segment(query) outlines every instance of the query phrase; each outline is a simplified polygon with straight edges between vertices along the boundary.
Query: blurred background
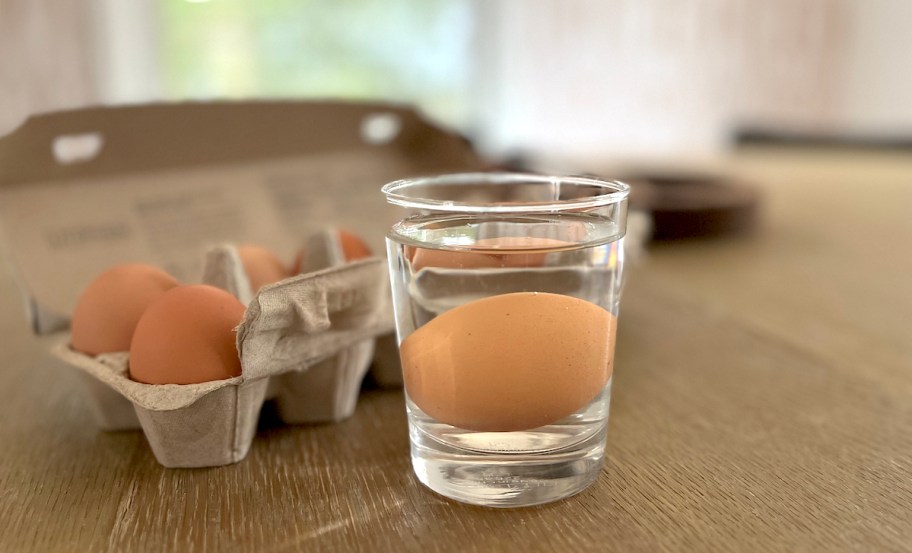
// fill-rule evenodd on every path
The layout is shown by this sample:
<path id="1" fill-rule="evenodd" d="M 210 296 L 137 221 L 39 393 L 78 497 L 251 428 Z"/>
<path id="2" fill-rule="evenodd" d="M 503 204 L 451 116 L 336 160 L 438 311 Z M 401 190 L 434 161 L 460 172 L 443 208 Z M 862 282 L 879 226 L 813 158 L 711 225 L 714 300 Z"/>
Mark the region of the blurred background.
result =
<path id="1" fill-rule="evenodd" d="M 380 99 L 417 105 L 434 121 L 467 134 L 488 156 L 525 156 L 552 159 L 711 159 L 724 155 L 742 139 L 795 139 L 901 145 L 912 139 L 911 2 L 904 0 L 693 0 L 674 2 L 655 0 L 520 0 L 338 0 L 330 3 L 313 0 L 0 0 L 0 134 L 8 133 L 32 113 L 91 105 L 227 98 L 317 98 Z"/>

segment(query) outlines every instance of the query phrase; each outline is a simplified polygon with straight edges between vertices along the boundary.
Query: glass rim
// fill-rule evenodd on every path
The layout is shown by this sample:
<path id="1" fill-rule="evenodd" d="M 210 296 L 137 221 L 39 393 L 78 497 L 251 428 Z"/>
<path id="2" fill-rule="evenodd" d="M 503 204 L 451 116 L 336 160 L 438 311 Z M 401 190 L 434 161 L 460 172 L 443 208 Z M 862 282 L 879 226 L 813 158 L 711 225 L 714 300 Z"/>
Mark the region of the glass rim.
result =
<path id="1" fill-rule="evenodd" d="M 630 186 L 620 181 L 584 176 L 558 176 L 542 174 L 505 172 L 468 172 L 408 178 L 390 182 L 381 188 L 388 203 L 403 207 L 463 213 L 543 213 L 599 207 L 619 203 L 629 196 Z M 518 183 L 540 183 L 555 186 L 566 184 L 601 188 L 607 192 L 587 197 L 562 200 L 521 202 L 515 203 L 477 202 L 461 202 L 419 197 L 401 193 L 412 187 L 423 185 L 517 184 Z"/>

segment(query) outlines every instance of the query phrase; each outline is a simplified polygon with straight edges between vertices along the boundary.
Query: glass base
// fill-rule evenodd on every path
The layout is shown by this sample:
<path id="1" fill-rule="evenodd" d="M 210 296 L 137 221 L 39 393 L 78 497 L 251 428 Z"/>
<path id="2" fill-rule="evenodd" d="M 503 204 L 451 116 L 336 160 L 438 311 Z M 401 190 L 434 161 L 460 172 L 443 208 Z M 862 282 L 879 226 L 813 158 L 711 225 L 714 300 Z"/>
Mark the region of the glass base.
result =
<path id="1" fill-rule="evenodd" d="M 607 428 L 603 427 L 599 432 L 585 440 L 565 449 L 544 453 L 518 455 L 514 454 L 486 454 L 454 448 L 422 435 L 412 437 L 412 465 L 419 480 L 431 490 L 456 501 L 488 507 L 524 507 L 556 501 L 573 495 L 583 490 L 597 479 L 603 464 Z"/>

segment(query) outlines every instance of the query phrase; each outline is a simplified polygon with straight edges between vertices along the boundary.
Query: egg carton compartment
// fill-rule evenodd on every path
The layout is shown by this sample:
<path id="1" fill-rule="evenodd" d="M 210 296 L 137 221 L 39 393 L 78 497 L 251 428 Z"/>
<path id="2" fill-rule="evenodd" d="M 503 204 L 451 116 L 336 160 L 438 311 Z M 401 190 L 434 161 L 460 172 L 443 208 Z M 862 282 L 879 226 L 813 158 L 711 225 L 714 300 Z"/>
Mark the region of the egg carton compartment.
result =
<path id="1" fill-rule="evenodd" d="M 158 462 L 167 467 L 194 467 L 217 466 L 238 462 L 246 456 L 255 434 L 259 413 L 270 392 L 274 395 L 286 423 L 339 421 L 353 412 L 362 379 L 372 358 L 374 337 L 388 334 L 393 327 L 385 261 L 374 257 L 291 277 L 252 293 L 235 245 L 225 245 L 212 248 L 207 254 L 203 281 L 248 301 L 243 320 L 238 327 L 236 343 L 242 371 L 239 377 L 197 384 L 145 384 L 129 379 L 129 352 L 118 352 L 92 357 L 70 349 L 69 339 L 53 348 L 53 354 L 67 364 L 80 369 L 85 378 L 85 390 L 103 430 L 142 428 Z"/>
<path id="2" fill-rule="evenodd" d="M 102 379 L 84 369 L 76 373 L 94 419 L 98 427 L 104 431 L 125 431 L 141 429 L 141 426 L 132 402 Z M 70 365 L 78 366 L 85 361 L 81 358 L 88 357 L 71 350 L 67 343 L 62 343 L 57 349 L 53 350 L 57 358 Z M 121 353 L 127 356 L 127 351 Z"/>
<path id="3" fill-rule="evenodd" d="M 354 395 L 347 396 L 339 391 L 335 391 L 337 410 L 332 421 L 350 416 L 354 409 L 357 394 L 366 372 L 369 372 L 374 382 L 383 387 L 401 387 L 403 382 L 398 347 L 395 334 L 391 327 L 390 332 L 375 339 L 356 344 L 338 354 L 338 358 L 325 360 L 305 373 L 291 374 L 282 377 L 285 385 L 277 394 L 279 412 L 283 419 L 301 422 L 321 421 L 330 413 L 320 412 L 314 413 L 315 419 L 303 418 L 302 406 L 292 404 L 294 389 L 305 395 L 310 390 L 326 389 L 325 383 L 333 373 L 346 373 Z M 327 228 L 310 236 L 305 244 L 298 271 L 305 273 L 329 267 L 338 267 L 350 262 L 345 256 L 340 230 L 336 228 Z"/>
<path id="4" fill-rule="evenodd" d="M 370 376 L 377 385 L 384 388 L 403 387 L 403 377 L 400 358 L 398 341 L 395 332 L 392 333 L 380 336 L 375 341 L 375 350 L 373 362 L 370 368 Z"/>
<path id="5" fill-rule="evenodd" d="M 244 363 L 244 351 L 257 356 L 256 366 L 276 365 L 269 373 L 277 376 L 270 381 L 269 399 L 275 399 L 280 417 L 287 424 L 337 422 L 353 415 L 364 377 L 375 358 L 374 340 L 378 335 L 389 336 L 394 331 L 385 261 L 374 257 L 358 261 L 345 260 L 337 229 L 327 229 L 311 236 L 307 241 L 304 255 L 297 270 L 303 275 L 328 275 L 345 274 L 364 263 L 371 263 L 373 278 L 361 278 L 353 285 L 344 285 L 325 295 L 322 285 L 311 289 L 301 284 L 287 288 L 284 303 L 310 307 L 291 312 L 269 304 L 269 298 L 260 293 L 255 296 L 248 311 L 259 312 L 263 322 L 255 336 L 246 339 L 239 347 Z M 223 282 L 228 291 L 236 290 L 243 295 L 246 282 L 236 251 L 231 245 L 210 251 L 208 282 Z M 283 329 L 297 328 L 298 339 L 289 340 Z M 297 324 L 282 318 L 290 315 L 301 317 Z M 400 375 L 398 349 L 394 352 L 396 368 Z M 324 315 L 322 319 L 307 318 L 313 314 Z M 274 309 L 274 313 L 263 315 L 263 309 Z M 293 281 L 298 277 L 292 277 L 273 286 Z M 316 337 L 309 341 L 299 337 L 304 335 Z M 238 335 L 242 340 L 243 324 Z M 267 327 L 278 331 L 264 332 Z"/>
<path id="6" fill-rule="evenodd" d="M 136 382 L 130 379 L 128 373 L 129 353 L 119 352 L 92 357 L 72 350 L 65 341 L 52 350 L 53 354 L 66 363 L 80 369 L 97 383 L 103 385 L 132 407 L 132 413 L 125 411 L 122 402 L 103 402 L 92 396 L 93 403 L 102 411 L 112 426 L 118 429 L 130 428 L 134 422 L 142 428 L 157 460 L 166 467 L 195 467 L 218 466 L 237 462 L 246 456 L 255 433 L 259 410 L 262 405 L 266 383 L 265 379 L 247 380 L 244 375 L 226 380 L 186 385 L 153 385 Z"/>
<path id="7" fill-rule="evenodd" d="M 327 422 L 333 422 L 345 419 L 354 413 L 362 382 L 373 357 L 374 349 L 374 339 L 367 339 L 359 342 L 322 361 L 316 363 L 305 370 L 281 374 L 274 379 L 278 385 L 275 399 L 279 417 L 285 422 L 295 424 Z"/>

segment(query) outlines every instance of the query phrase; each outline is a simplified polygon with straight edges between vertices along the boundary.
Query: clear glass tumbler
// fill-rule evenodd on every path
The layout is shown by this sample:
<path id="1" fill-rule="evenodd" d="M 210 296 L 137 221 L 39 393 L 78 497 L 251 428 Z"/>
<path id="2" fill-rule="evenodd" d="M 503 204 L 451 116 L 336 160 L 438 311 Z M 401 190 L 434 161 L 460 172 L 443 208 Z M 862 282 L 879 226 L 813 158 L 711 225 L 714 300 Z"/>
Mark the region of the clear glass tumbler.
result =
<path id="1" fill-rule="evenodd" d="M 554 501 L 581 491 L 597 478 L 603 463 L 609 406 L 617 314 L 621 284 L 628 185 L 590 178 L 497 173 L 447 175 L 396 181 L 382 187 L 388 201 L 408 210 L 387 236 L 387 248 L 405 390 L 413 469 L 421 482 L 442 495 L 462 502 L 495 507 L 519 507 Z"/>

